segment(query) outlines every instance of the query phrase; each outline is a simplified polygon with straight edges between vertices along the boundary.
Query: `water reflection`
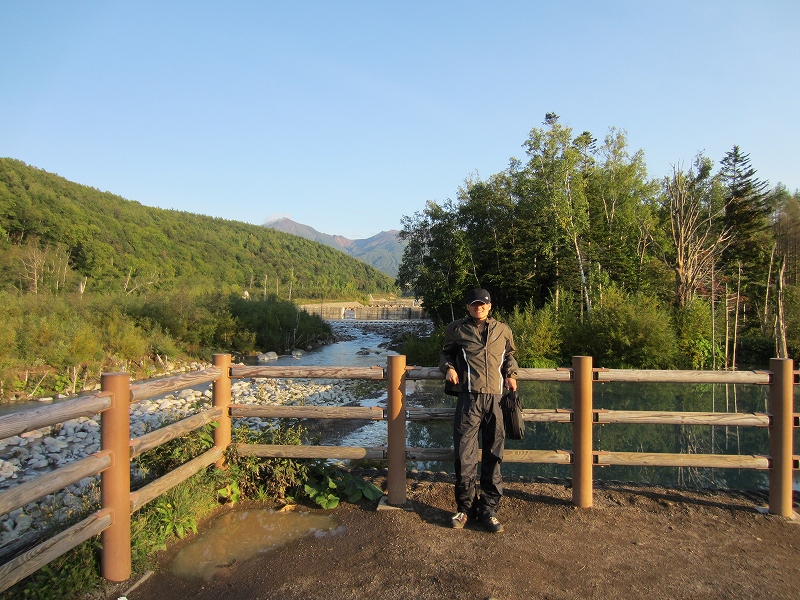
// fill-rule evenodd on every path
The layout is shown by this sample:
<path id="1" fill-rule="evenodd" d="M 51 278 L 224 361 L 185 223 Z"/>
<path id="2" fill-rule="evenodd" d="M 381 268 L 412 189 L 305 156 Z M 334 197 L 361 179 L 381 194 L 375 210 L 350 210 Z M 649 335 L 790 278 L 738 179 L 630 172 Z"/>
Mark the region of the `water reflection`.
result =
<path id="1" fill-rule="evenodd" d="M 216 519 L 208 530 L 204 531 L 197 539 L 179 551 L 170 564 L 170 571 L 176 575 L 188 578 L 209 580 L 219 571 L 261 553 L 311 535 L 321 536 L 330 534 L 337 529 L 338 523 L 333 515 L 307 512 L 278 512 L 266 509 L 230 511 Z"/>
<path id="2" fill-rule="evenodd" d="M 607 424 L 594 426 L 593 449 L 606 451 L 717 454 L 769 454 L 769 441 L 767 428 L 746 427 L 657 425 L 645 424 Z M 749 385 L 633 383 L 631 382 L 594 384 L 593 407 L 615 410 L 709 411 L 726 412 L 764 412 L 766 406 L 768 390 L 765 386 Z M 674 486 L 707 487 L 725 487 L 735 489 L 762 489 L 767 487 L 767 472 L 744 469 L 702 469 L 686 467 L 655 467 L 597 466 L 593 472 L 594 479 L 627 481 Z M 505 448 L 531 450 L 572 449 L 572 427 L 568 424 L 527 422 L 525 439 L 517 441 L 507 440 Z M 536 409 L 572 408 L 572 385 L 558 382 L 520 382 L 520 394 L 525 408 Z M 407 441 L 409 446 L 426 447 L 452 447 L 452 423 L 436 421 L 432 422 L 409 422 L 407 426 Z M 502 474 L 566 478 L 572 476 L 572 468 L 567 465 L 504 463 Z M 417 382 L 416 402 L 425 406 L 454 407 L 456 399 L 443 395 L 441 382 Z M 452 471 L 452 463 L 419 463 L 415 468 Z"/>

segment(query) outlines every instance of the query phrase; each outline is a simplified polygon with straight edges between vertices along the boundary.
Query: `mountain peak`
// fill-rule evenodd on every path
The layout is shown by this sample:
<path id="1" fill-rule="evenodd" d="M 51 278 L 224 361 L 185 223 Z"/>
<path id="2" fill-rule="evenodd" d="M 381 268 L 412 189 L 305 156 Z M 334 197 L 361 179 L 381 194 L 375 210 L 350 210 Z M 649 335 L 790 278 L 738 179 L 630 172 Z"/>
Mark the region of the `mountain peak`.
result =
<path id="1" fill-rule="evenodd" d="M 310 226 L 298 223 L 288 218 L 281 218 L 268 222 L 263 226 L 292 234 L 330 246 L 365 262 L 391 276 L 396 277 L 405 244 L 399 240 L 398 230 L 382 231 L 369 238 L 352 240 L 340 235 L 332 235 L 320 232 Z"/>

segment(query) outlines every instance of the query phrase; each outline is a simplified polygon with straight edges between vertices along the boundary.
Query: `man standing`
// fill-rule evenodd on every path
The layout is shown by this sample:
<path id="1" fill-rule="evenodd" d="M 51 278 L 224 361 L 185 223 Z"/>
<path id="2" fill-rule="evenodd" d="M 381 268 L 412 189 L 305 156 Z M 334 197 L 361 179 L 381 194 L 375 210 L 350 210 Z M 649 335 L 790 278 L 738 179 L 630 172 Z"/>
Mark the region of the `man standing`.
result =
<path id="1" fill-rule="evenodd" d="M 469 519 L 478 520 L 489 532 L 501 532 L 503 528 L 496 515 L 503 489 L 500 468 L 503 455 L 505 434 L 502 411 L 499 404 L 504 389 L 516 390 L 517 365 L 512 333 L 508 326 L 488 316 L 492 306 L 489 292 L 484 289 L 472 289 L 465 292 L 465 301 L 470 317 L 452 322 L 447 326 L 439 368 L 445 375 L 446 382 L 458 395 L 454 427 L 454 438 L 457 512 L 452 518 L 453 528 L 463 528 Z M 478 431 L 482 433 L 482 455 L 479 496 L 476 486 L 478 463 Z"/>

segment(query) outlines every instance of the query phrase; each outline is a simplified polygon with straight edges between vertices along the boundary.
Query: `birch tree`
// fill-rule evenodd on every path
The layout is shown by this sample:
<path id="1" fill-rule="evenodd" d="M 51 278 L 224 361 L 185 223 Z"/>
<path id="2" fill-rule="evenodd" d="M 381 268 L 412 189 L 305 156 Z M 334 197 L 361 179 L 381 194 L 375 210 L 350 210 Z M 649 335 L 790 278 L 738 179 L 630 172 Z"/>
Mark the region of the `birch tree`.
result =
<path id="1" fill-rule="evenodd" d="M 581 294 L 587 312 L 591 312 L 591 300 L 587 279 L 587 267 L 585 257 L 585 235 L 589 225 L 589 209 L 586 194 L 585 170 L 580 168 L 586 165 L 593 141 L 589 133 L 585 132 L 573 140 L 571 128 L 559 124 L 559 117 L 553 113 L 547 113 L 545 120 L 546 129 L 533 128 L 528 139 L 523 145 L 529 157 L 528 168 L 534 195 L 540 196 L 553 225 L 554 244 L 565 243 L 570 247 L 580 280 Z"/>

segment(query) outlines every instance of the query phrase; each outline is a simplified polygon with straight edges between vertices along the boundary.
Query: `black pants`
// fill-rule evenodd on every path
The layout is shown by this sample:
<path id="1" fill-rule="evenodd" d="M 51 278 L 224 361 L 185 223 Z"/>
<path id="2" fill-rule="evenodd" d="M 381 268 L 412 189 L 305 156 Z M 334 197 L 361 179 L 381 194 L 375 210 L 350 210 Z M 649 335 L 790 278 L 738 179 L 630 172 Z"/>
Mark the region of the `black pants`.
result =
<path id="1" fill-rule="evenodd" d="M 502 412 L 499 406 L 500 394 L 486 394 L 461 392 L 458 396 L 454 427 L 455 472 L 456 478 L 455 493 L 457 510 L 479 519 L 495 516 L 503 493 L 500 469 L 504 448 L 504 428 Z M 478 465 L 478 432 L 482 434 L 482 454 L 480 479 L 481 495 L 477 495 L 476 485 Z"/>

